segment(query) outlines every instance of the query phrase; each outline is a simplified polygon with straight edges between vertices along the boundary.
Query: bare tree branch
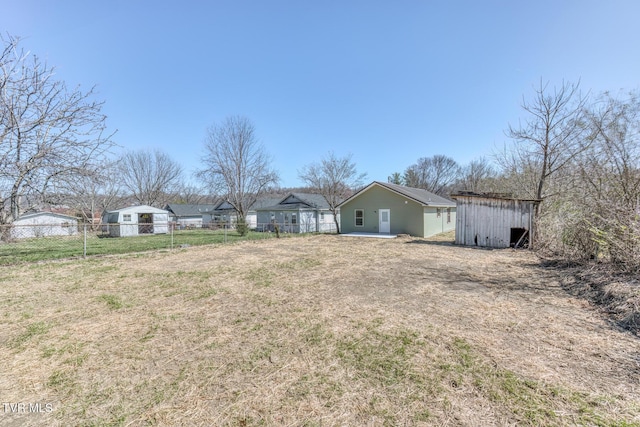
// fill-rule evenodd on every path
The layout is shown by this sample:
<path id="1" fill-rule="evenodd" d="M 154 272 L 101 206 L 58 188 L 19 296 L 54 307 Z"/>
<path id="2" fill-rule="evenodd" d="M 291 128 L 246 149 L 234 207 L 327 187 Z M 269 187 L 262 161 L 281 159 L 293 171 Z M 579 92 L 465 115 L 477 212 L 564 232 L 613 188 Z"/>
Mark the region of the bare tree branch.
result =
<path id="1" fill-rule="evenodd" d="M 111 134 L 106 133 L 106 116 L 101 113 L 103 103 L 92 100 L 94 93 L 93 89 L 85 93 L 78 88 L 69 91 L 64 82 L 54 80 L 54 69 L 41 62 L 36 56 L 31 56 L 18 48 L 19 40 L 8 36 L 8 39 L 0 38 L 5 46 L 0 55 L 0 223 L 9 223 L 21 214 L 23 200 L 33 195 L 43 196 L 57 182 L 95 170 L 112 146 Z"/>
<path id="2" fill-rule="evenodd" d="M 362 186 L 363 182 L 366 178 L 366 173 L 358 173 L 355 164 L 352 160 L 352 156 L 338 157 L 331 151 L 320 163 L 312 164 L 305 166 L 299 173 L 299 177 L 310 187 L 321 194 L 327 202 L 332 213 L 338 234 L 340 230 L 337 213 L 339 204 L 352 194 L 357 188 Z"/>
<path id="3" fill-rule="evenodd" d="M 130 192 L 135 200 L 141 204 L 160 207 L 167 203 L 172 193 L 180 187 L 182 171 L 181 166 L 166 154 L 158 150 L 151 152 L 143 150 L 131 151 L 123 155 L 119 161 L 122 182 L 122 186 Z"/>
<path id="4" fill-rule="evenodd" d="M 219 124 L 210 127 L 205 143 L 205 155 L 202 160 L 204 167 L 198 175 L 213 188 L 215 193 L 222 194 L 237 213 L 239 219 L 245 219 L 249 209 L 261 195 L 267 192 L 271 187 L 276 185 L 279 179 L 277 173 L 271 169 L 271 159 L 257 139 L 254 126 L 248 118 L 240 116 L 232 116 L 227 118 Z"/>

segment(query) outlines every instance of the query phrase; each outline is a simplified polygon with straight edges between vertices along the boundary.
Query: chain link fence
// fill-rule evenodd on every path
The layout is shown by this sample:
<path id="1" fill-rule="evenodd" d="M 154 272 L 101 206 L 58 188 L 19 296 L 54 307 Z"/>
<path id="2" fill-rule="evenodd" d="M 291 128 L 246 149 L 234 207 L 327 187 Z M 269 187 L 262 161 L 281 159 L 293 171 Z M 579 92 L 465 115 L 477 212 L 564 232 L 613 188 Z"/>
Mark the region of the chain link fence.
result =
<path id="1" fill-rule="evenodd" d="M 182 227 L 173 223 L 155 224 L 106 224 L 98 226 L 71 222 L 53 223 L 0 225 L 0 265 L 8 265 L 17 263 L 90 256 L 139 252 L 153 250 L 172 250 L 193 246 L 230 243 L 242 240 L 257 240 L 306 234 L 307 230 L 297 224 L 258 224 L 243 236 L 230 224 L 212 224 L 206 227 Z M 324 228 L 323 232 L 335 232 L 335 226 Z"/>

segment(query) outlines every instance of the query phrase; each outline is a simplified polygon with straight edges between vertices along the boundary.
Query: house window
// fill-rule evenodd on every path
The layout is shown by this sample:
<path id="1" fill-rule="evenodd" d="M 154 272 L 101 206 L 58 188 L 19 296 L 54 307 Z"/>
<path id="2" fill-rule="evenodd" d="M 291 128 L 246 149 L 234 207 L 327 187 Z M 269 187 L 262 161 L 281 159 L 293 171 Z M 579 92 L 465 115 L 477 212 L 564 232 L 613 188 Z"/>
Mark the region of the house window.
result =
<path id="1" fill-rule="evenodd" d="M 437 218 L 440 218 L 441 216 L 441 209 L 439 208 L 436 209 L 437 214 Z"/>
<path id="2" fill-rule="evenodd" d="M 131 220 L 131 214 L 123 214 L 123 222 L 130 222 Z"/>
<path id="3" fill-rule="evenodd" d="M 451 221 L 451 208 L 447 208 L 447 223 L 450 223 Z"/>
<path id="4" fill-rule="evenodd" d="M 324 212 L 320 212 L 320 221 L 324 221 L 325 217 L 325 213 Z"/>
<path id="5" fill-rule="evenodd" d="M 291 216 L 291 224 L 295 225 L 296 223 L 297 225 L 297 213 L 292 213 Z"/>
<path id="6" fill-rule="evenodd" d="M 355 226 L 358 227 L 363 227 L 364 225 L 364 210 L 362 209 L 356 209 L 355 212 Z"/>
<path id="7" fill-rule="evenodd" d="M 285 213 L 284 216 L 284 224 L 289 224 L 289 213 Z"/>
<path id="8" fill-rule="evenodd" d="M 275 212 L 270 212 L 270 220 L 273 224 L 275 221 Z"/>

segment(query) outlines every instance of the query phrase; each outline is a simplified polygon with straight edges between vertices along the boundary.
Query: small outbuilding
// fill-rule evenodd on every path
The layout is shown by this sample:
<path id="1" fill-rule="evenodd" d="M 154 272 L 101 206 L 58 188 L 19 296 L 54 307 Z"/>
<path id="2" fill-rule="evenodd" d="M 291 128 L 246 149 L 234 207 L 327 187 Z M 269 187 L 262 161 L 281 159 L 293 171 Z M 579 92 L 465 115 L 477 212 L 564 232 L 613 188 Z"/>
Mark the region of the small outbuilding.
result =
<path id="1" fill-rule="evenodd" d="M 491 193 L 460 192 L 451 196 L 456 202 L 457 208 L 457 218 L 455 243 L 460 245 L 477 246 L 493 248 L 522 247 L 531 247 L 534 240 L 535 213 L 540 200 L 512 198 L 507 195 Z"/>
<path id="2" fill-rule="evenodd" d="M 165 210 L 145 205 L 138 205 L 105 212 L 102 219 L 103 223 L 103 231 L 113 237 L 120 237 L 144 235 L 159 234 L 167 234 L 169 230 L 168 224 L 169 216 L 169 212 Z"/>
<path id="3" fill-rule="evenodd" d="M 341 216 L 341 233 L 407 234 L 418 237 L 428 237 L 454 229 L 456 218 L 456 203 L 426 190 L 383 182 L 375 181 L 370 184 L 347 199 L 339 205 Z"/>
<path id="4" fill-rule="evenodd" d="M 34 212 L 20 216 L 17 220 L 13 221 L 10 234 L 13 239 L 19 239 L 34 238 L 54 236 L 70 236 L 78 233 L 78 219 L 71 216 L 49 212 Z"/>

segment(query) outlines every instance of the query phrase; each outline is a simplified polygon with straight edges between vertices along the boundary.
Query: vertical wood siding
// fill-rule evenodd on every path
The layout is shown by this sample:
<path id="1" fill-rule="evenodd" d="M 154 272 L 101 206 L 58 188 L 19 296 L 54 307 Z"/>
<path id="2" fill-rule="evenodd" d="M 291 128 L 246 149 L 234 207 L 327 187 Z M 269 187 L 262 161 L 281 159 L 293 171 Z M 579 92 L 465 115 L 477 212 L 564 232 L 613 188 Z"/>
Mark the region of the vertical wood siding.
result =
<path id="1" fill-rule="evenodd" d="M 457 208 L 456 229 L 456 244 L 497 248 L 509 247 L 511 234 L 511 228 L 522 228 L 529 231 L 532 236 L 532 228 L 535 203 L 531 201 L 482 197 L 473 197 L 456 195 Z"/>

